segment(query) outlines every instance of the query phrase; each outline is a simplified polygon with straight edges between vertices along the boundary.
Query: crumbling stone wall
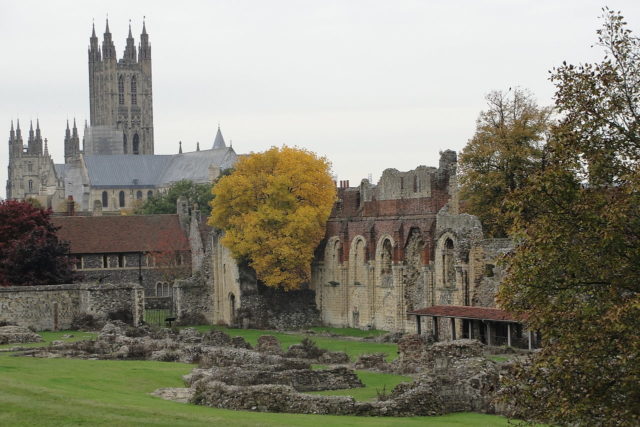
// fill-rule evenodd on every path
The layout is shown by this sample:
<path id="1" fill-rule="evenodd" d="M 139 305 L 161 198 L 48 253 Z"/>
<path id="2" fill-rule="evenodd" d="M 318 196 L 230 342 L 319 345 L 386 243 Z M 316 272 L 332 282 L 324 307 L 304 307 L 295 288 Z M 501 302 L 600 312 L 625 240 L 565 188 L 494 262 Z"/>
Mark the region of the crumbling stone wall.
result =
<path id="1" fill-rule="evenodd" d="M 14 323 L 20 326 L 31 327 L 37 330 L 50 330 L 69 329 L 75 317 L 84 314 L 90 314 L 100 318 L 107 318 L 110 313 L 121 311 L 130 313 L 135 326 L 142 321 L 144 309 L 144 290 L 137 284 L 131 283 L 123 284 L 74 284 L 43 286 L 25 286 L 0 288 L 0 320 Z"/>
<path id="2" fill-rule="evenodd" d="M 469 277 L 471 289 L 471 302 L 473 306 L 495 307 L 495 298 L 498 288 L 506 273 L 505 269 L 500 263 L 500 259 L 513 249 L 513 242 L 509 239 L 484 239 L 475 243 L 471 249 L 469 256 Z"/>
<path id="3" fill-rule="evenodd" d="M 326 238 L 319 248 L 313 265 L 311 286 L 316 292 L 317 303 L 324 323 L 332 326 L 386 329 L 393 331 L 412 331 L 415 323 L 405 315 L 407 310 L 428 305 L 431 285 L 434 238 L 433 233 L 437 213 L 451 197 L 450 179 L 455 175 L 456 154 L 451 151 L 444 151 L 438 168 L 420 166 L 413 171 L 403 172 L 392 169 L 385 170 L 376 186 L 364 180 L 359 187 L 338 189 L 338 198 L 327 225 Z"/>

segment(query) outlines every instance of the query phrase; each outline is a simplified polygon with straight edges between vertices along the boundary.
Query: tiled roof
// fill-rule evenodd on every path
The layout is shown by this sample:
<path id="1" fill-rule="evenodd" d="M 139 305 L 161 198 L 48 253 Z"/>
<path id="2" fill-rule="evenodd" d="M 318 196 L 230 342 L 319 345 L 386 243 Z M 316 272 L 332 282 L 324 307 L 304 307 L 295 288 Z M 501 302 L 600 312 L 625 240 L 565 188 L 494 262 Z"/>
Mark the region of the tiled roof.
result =
<path id="1" fill-rule="evenodd" d="M 489 320 L 494 321 L 513 322 L 517 322 L 521 321 L 515 315 L 503 310 L 495 308 L 468 306 L 455 306 L 434 306 L 407 312 L 411 315 L 418 315 L 444 317 L 451 317 L 467 319 Z"/>
<path id="2" fill-rule="evenodd" d="M 176 214 L 163 215 L 104 216 L 76 217 L 52 217 L 52 222 L 60 228 L 57 232 L 59 239 L 70 242 L 70 251 L 74 254 L 110 253 L 168 251 L 190 251 L 190 246 L 185 233 L 181 227 Z"/>
<path id="3" fill-rule="evenodd" d="M 121 187 L 163 187 L 180 180 L 187 179 L 197 183 L 210 182 L 209 173 L 209 167 L 213 165 L 223 170 L 232 167 L 236 160 L 236 155 L 232 148 L 223 147 L 209 150 L 205 150 L 181 154 L 165 155 L 85 155 L 84 158 L 91 186 L 108 188 Z"/>

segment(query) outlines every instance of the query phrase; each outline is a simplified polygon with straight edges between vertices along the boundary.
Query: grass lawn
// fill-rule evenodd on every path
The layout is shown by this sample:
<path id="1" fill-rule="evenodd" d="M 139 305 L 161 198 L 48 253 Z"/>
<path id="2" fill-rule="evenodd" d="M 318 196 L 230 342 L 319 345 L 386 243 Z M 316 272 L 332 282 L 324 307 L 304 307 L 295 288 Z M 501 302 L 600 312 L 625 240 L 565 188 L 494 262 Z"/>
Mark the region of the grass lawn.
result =
<path id="1" fill-rule="evenodd" d="M 365 338 L 370 337 L 376 337 L 387 334 L 387 331 L 372 329 L 374 330 L 364 330 L 356 328 L 346 328 L 324 327 L 312 327 L 310 329 L 317 333 L 327 333 L 344 336 Z"/>
<path id="2" fill-rule="evenodd" d="M 381 352 L 386 354 L 388 361 L 394 360 L 397 356 L 397 345 L 392 343 L 380 343 L 361 341 L 356 341 L 331 337 L 324 337 L 312 335 L 283 333 L 279 332 L 251 329 L 235 329 L 219 326 L 196 326 L 195 328 L 202 332 L 212 329 L 222 330 L 232 336 L 241 336 L 254 346 L 257 344 L 257 340 L 259 336 L 267 334 L 277 336 L 284 351 L 291 345 L 299 343 L 306 337 L 310 338 L 316 343 L 318 347 L 332 351 L 343 351 L 349 355 L 351 359 L 355 361 L 359 355 L 364 354 Z M 349 333 L 350 328 L 341 335 L 345 335 Z M 370 331 L 360 331 L 363 332 L 372 332 Z"/>
<path id="3" fill-rule="evenodd" d="M 509 426 L 504 417 L 476 414 L 455 414 L 439 417 L 387 418 L 326 416 L 260 413 L 216 409 L 161 400 L 147 394 L 158 387 L 182 387 L 180 376 L 191 371 L 192 365 L 175 363 L 142 361 L 107 361 L 56 359 L 43 359 L 11 357 L 4 353 L 0 357 L 0 376 L 2 384 L 0 388 L 0 425 L 110 425 L 161 425 L 172 426 L 209 424 L 243 426 L 327 426 L 331 425 L 354 426 Z"/>
<path id="4" fill-rule="evenodd" d="M 357 370 L 356 373 L 360 379 L 366 386 L 362 388 L 358 388 L 339 390 L 331 390 L 314 392 L 310 392 L 310 394 L 330 395 L 351 396 L 355 399 L 360 401 L 375 400 L 378 392 L 384 391 L 388 393 L 397 385 L 403 382 L 411 382 L 412 378 L 404 376 L 391 374 L 379 373 L 361 370 Z"/>
<path id="5" fill-rule="evenodd" d="M 35 347 L 46 346 L 53 341 L 60 340 L 70 342 L 82 340 L 95 338 L 98 333 L 77 331 L 43 331 L 38 334 L 43 338 L 44 342 L 32 343 L 26 343 L 8 344 L 0 345 L 0 350 L 15 347 Z M 69 334 L 74 336 L 71 338 L 62 338 L 63 336 Z"/>

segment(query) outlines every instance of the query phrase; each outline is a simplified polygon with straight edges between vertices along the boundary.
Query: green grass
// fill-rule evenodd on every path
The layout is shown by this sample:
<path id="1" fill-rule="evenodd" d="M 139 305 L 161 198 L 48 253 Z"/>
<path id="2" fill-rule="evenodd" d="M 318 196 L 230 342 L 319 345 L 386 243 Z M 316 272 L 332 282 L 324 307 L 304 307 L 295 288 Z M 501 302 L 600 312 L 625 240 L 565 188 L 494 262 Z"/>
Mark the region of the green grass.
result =
<path id="1" fill-rule="evenodd" d="M 373 400 L 377 398 L 377 393 L 384 391 L 388 393 L 397 385 L 403 382 L 411 382 L 412 378 L 404 376 L 391 374 L 379 373 L 361 370 L 355 372 L 366 387 L 340 390 L 332 390 L 313 392 L 311 394 L 329 395 L 348 396 L 352 396 L 355 400 L 364 401 Z"/>
<path id="2" fill-rule="evenodd" d="M 364 338 L 371 337 L 376 337 L 387 334 L 387 331 L 379 330 L 365 330 L 354 328 L 346 328 L 324 327 L 312 327 L 311 330 L 317 333 L 326 333 L 343 336 Z"/>
<path id="3" fill-rule="evenodd" d="M 190 426 L 210 424 L 244 426 L 416 426 L 508 426 L 507 420 L 502 417 L 470 413 L 433 417 L 389 418 L 325 416 L 286 414 L 257 413 L 216 409 L 161 400 L 147 394 L 158 388 L 183 386 L 180 377 L 192 369 L 191 365 L 172 363 L 144 361 L 106 361 L 9 357 L 5 354 L 0 356 L 0 376 L 2 383 L 0 390 L 0 426 L 59 425 L 124 426 L 133 425 Z"/>
<path id="4" fill-rule="evenodd" d="M 53 341 L 60 340 L 58 341 L 72 342 L 82 340 L 95 338 L 97 334 L 92 332 L 70 331 L 43 331 L 38 334 L 43 338 L 44 342 L 32 343 L 17 343 L 0 345 L 0 350 L 15 347 L 37 347 L 48 346 Z M 75 335 L 71 338 L 62 338 L 62 336 L 68 334 Z"/>
<path id="5" fill-rule="evenodd" d="M 195 328 L 202 332 L 212 329 L 222 330 L 232 336 L 241 336 L 254 346 L 257 344 L 257 340 L 259 336 L 268 334 L 276 336 L 279 340 L 283 349 L 286 350 L 290 345 L 299 343 L 306 337 L 310 338 L 316 343 L 318 347 L 332 351 L 343 351 L 349 355 L 351 359 L 355 361 L 360 354 L 379 353 L 385 353 L 388 361 L 394 360 L 397 356 L 397 345 L 392 343 L 380 343 L 342 339 L 335 337 L 323 337 L 311 335 L 283 333 L 279 332 L 251 329 L 236 329 L 219 326 L 195 326 Z"/>
<path id="6" fill-rule="evenodd" d="M 148 394 L 159 387 L 183 387 L 181 377 L 194 367 L 186 364 L 145 361 L 110 361 L 11 357 L 8 353 L 0 353 L 0 425 L 17 426 L 48 425 L 143 425 L 190 426 L 212 424 L 242 426 L 415 426 L 508 426 L 507 420 L 502 417 L 471 413 L 455 414 L 437 417 L 382 418 L 260 413 L 216 409 L 161 400 Z M 368 400 L 376 397 L 376 390 L 386 386 L 387 391 L 407 377 L 358 371 L 359 378 L 367 385 L 362 389 L 321 392 L 322 394 L 351 395 L 360 400 Z M 75 336 L 67 341 L 91 338 L 96 334 L 71 331 L 41 333 L 46 342 L 33 344 L 43 346 L 69 332 Z M 275 333 L 285 345 L 299 341 L 302 336 Z M 245 333 L 244 337 L 253 342 L 266 331 L 231 330 Z M 323 369 L 324 365 L 314 365 L 314 369 Z"/>

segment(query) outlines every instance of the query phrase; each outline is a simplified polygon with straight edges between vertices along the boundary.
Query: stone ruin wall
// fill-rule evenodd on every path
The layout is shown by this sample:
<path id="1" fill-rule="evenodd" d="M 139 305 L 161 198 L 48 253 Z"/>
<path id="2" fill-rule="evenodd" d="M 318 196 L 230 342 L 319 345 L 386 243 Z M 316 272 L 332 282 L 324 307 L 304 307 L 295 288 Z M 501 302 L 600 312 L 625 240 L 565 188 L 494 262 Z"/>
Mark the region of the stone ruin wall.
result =
<path id="1" fill-rule="evenodd" d="M 134 283 L 119 284 L 72 284 L 41 286 L 21 286 L 0 288 L 0 320 L 17 324 L 18 326 L 31 327 L 37 330 L 62 330 L 70 328 L 75 317 L 84 314 L 90 314 L 100 318 L 107 318 L 109 314 L 122 310 L 128 311 L 132 316 L 134 325 L 138 325 L 143 320 L 144 306 L 144 292 L 142 287 Z"/>
<path id="2" fill-rule="evenodd" d="M 455 173 L 455 152 L 442 152 L 440 168 L 419 167 L 412 171 L 402 172 L 391 169 L 385 170 L 378 185 L 374 186 L 364 180 L 358 188 L 340 188 L 337 201 L 327 225 L 326 238 L 317 251 L 312 270 L 311 286 L 316 291 L 316 301 L 324 324 L 341 327 L 373 328 L 394 331 L 414 331 L 415 321 L 407 317 L 406 311 L 430 305 L 433 276 L 432 256 L 434 244 L 433 232 L 437 213 L 450 199 L 450 179 Z"/>

